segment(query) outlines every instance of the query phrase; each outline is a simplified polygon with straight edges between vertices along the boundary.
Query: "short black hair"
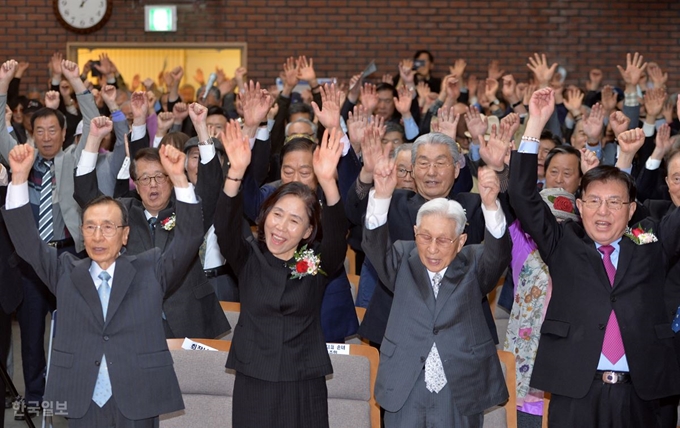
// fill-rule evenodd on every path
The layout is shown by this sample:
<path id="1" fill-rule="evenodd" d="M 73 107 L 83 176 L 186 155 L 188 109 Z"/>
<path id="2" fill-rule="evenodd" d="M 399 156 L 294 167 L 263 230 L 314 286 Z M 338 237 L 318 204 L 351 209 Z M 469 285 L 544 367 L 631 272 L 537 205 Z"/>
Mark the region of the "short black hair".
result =
<path id="1" fill-rule="evenodd" d="M 130 176 L 134 182 L 136 179 L 136 162 L 141 159 L 151 162 L 157 162 L 162 165 L 158 148 L 149 148 L 151 147 L 141 149 L 135 153 L 133 161 L 130 164 L 129 170 Z"/>
<path id="2" fill-rule="evenodd" d="M 90 208 L 94 206 L 105 204 L 114 204 L 120 209 L 121 213 L 122 222 L 122 226 L 128 226 L 128 211 L 124 204 L 120 201 L 109 196 L 105 195 L 100 195 L 95 198 L 86 204 L 82 210 L 81 219 L 81 223 L 83 222 L 86 211 Z"/>
<path id="3" fill-rule="evenodd" d="M 434 63 L 434 58 L 432 54 L 429 50 L 418 50 L 414 55 L 413 59 L 416 60 L 420 56 L 423 54 L 427 54 L 428 56 L 429 61 L 432 63 Z"/>
<path id="4" fill-rule="evenodd" d="M 541 134 L 539 138 L 539 140 L 550 140 L 554 143 L 556 147 L 559 146 L 563 145 L 563 142 L 560 137 L 554 134 L 550 131 L 548 130 L 544 130 Z"/>
<path id="5" fill-rule="evenodd" d="M 550 163 L 555 156 L 561 154 L 569 155 L 573 155 L 577 157 L 578 161 L 578 166 L 579 176 L 583 175 L 580 165 L 581 156 L 581 152 L 577 149 L 572 146 L 568 145 L 558 145 L 551 150 L 546 157 L 544 164 L 544 170 L 547 171 Z"/>
<path id="6" fill-rule="evenodd" d="M 266 199 L 262 205 L 256 222 L 257 226 L 257 235 L 258 239 L 263 245 L 266 243 L 264 225 L 267 217 L 277 202 L 284 197 L 290 195 L 298 197 L 303 202 L 306 209 L 309 222 L 312 229 L 309 237 L 300 241 L 298 247 L 314 242 L 317 237 L 321 235 L 321 215 L 322 209 L 317 195 L 307 185 L 294 181 L 281 186 Z"/>
<path id="7" fill-rule="evenodd" d="M 297 103 L 291 103 L 288 110 L 288 120 L 290 121 L 291 117 L 295 114 L 309 114 L 309 120 L 312 121 L 314 120 L 314 112 L 311 106 L 305 103 L 299 102 Z"/>
<path id="8" fill-rule="evenodd" d="M 394 97 L 398 97 L 398 92 L 396 88 L 391 84 L 383 82 L 379 83 L 376 88 L 376 93 L 382 91 L 390 90 L 392 93 Z"/>
<path id="9" fill-rule="evenodd" d="M 35 122 L 37 119 L 51 117 L 56 117 L 58 121 L 61 130 L 64 130 L 66 127 L 66 119 L 64 115 L 60 111 L 47 107 L 43 107 L 38 110 L 32 115 L 30 121 L 32 129 L 35 127 Z"/>
<path id="10" fill-rule="evenodd" d="M 282 167 L 285 155 L 291 152 L 298 151 L 305 151 L 313 153 L 317 146 L 317 144 L 307 138 L 298 137 L 292 139 L 283 146 L 280 153 L 280 162 Z"/>
<path id="11" fill-rule="evenodd" d="M 229 118 L 226 112 L 222 107 L 216 106 L 212 106 L 210 107 L 209 107 L 207 112 L 207 116 L 220 115 L 224 116 L 228 120 Z"/>
<path id="12" fill-rule="evenodd" d="M 617 181 L 625 185 L 627 189 L 629 198 L 629 202 L 634 202 L 636 198 L 636 190 L 635 181 L 630 174 L 622 171 L 618 168 L 613 166 L 600 165 L 590 170 L 582 176 L 580 187 L 580 194 L 584 195 L 589 185 L 595 182 L 602 182 Z"/>

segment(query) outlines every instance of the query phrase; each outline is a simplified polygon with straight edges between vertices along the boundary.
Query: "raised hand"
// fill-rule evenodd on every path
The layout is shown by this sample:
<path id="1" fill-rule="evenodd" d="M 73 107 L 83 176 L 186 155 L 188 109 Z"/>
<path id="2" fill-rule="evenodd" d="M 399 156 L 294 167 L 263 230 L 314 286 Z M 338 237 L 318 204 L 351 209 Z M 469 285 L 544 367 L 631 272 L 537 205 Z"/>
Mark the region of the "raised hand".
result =
<path id="1" fill-rule="evenodd" d="M 9 60 L 0 65 L 0 94 L 7 94 L 10 82 L 14 78 L 16 70 L 18 63 L 14 60 Z"/>
<path id="2" fill-rule="evenodd" d="M 35 159 L 35 149 L 29 144 L 16 144 L 9 153 L 9 162 L 12 173 L 12 184 L 17 185 L 25 183 L 28 179 L 30 173 Z"/>
<path id="3" fill-rule="evenodd" d="M 583 123 L 583 129 L 588 138 L 588 142 L 592 144 L 600 141 L 604 123 L 605 111 L 600 103 L 596 103 L 591 109 L 590 113 Z"/>
<path id="4" fill-rule="evenodd" d="M 177 66 L 170 71 L 171 82 L 171 86 L 178 86 L 180 82 L 184 75 L 184 71 L 182 67 L 181 66 Z"/>
<path id="5" fill-rule="evenodd" d="M 62 74 L 62 63 L 63 57 L 60 52 L 55 52 L 52 56 L 49 63 L 49 67 L 51 71 L 54 80 L 60 79 Z"/>
<path id="6" fill-rule="evenodd" d="M 402 82 L 407 86 L 411 88 L 414 84 L 415 72 L 413 69 L 413 60 L 409 59 L 405 59 L 399 63 L 399 71 Z"/>
<path id="7" fill-rule="evenodd" d="M 668 73 L 663 73 L 662 69 L 655 63 L 648 63 L 647 71 L 649 78 L 652 82 L 655 88 L 665 88 L 666 83 L 668 79 Z"/>
<path id="8" fill-rule="evenodd" d="M 460 91 L 459 80 L 452 75 L 450 75 L 445 78 L 443 83 L 442 88 L 445 92 L 446 96 L 446 100 L 444 104 L 447 106 L 451 106 L 456 103 L 458 98 L 460 95 Z"/>
<path id="9" fill-rule="evenodd" d="M 479 138 L 480 148 L 480 156 L 487 166 L 496 171 L 502 171 L 504 168 L 504 161 L 510 145 L 510 141 L 512 137 L 510 133 L 510 127 L 508 122 L 500 123 L 499 130 L 495 124 L 492 127 L 488 143 L 483 135 Z"/>
<path id="10" fill-rule="evenodd" d="M 617 94 L 611 86 L 605 85 L 601 92 L 601 103 L 605 111 L 605 114 L 608 115 L 616 108 L 617 98 Z"/>
<path id="11" fill-rule="evenodd" d="M 314 67 L 312 58 L 307 59 L 306 56 L 300 56 L 298 59 L 298 79 L 306 81 L 312 86 L 316 86 L 317 79 L 316 74 Z"/>
<path id="12" fill-rule="evenodd" d="M 478 143 L 480 138 L 484 136 L 488 127 L 486 118 L 481 116 L 478 110 L 473 106 L 469 106 L 466 113 L 464 117 L 467 128 L 471 136 L 472 142 Z"/>
<path id="13" fill-rule="evenodd" d="M 622 153 L 634 155 L 642 146 L 644 142 L 645 138 L 644 131 L 640 128 L 635 128 L 623 132 L 619 135 L 618 140 L 619 146 Z"/>
<path id="14" fill-rule="evenodd" d="M 499 87 L 499 83 L 497 79 L 487 78 L 485 82 L 485 94 L 488 100 L 491 101 L 498 99 L 496 95 Z"/>
<path id="15" fill-rule="evenodd" d="M 175 124 L 180 124 L 188 117 L 189 113 L 187 104 L 182 102 L 177 102 L 173 107 L 172 112 Z"/>
<path id="16" fill-rule="evenodd" d="M 374 197 L 377 199 L 386 199 L 391 197 L 396 187 L 398 181 L 395 167 L 396 159 L 391 159 L 386 156 L 382 156 L 376 164 L 373 175 L 375 192 Z"/>
<path id="17" fill-rule="evenodd" d="M 455 76 L 459 81 L 463 78 L 465 69 L 466 69 L 467 64 L 465 60 L 463 59 L 458 59 L 454 62 L 454 66 L 450 66 L 449 69 L 449 74 Z"/>
<path id="18" fill-rule="evenodd" d="M 297 65 L 294 57 L 289 57 L 282 65 L 283 70 L 280 74 L 280 78 L 282 79 L 284 88 L 283 91 L 284 93 L 289 95 L 298 83 L 299 81 L 298 76 L 299 68 L 298 70 L 299 62 Z"/>
<path id="19" fill-rule="evenodd" d="M 647 90 L 644 96 L 644 103 L 647 114 L 647 118 L 650 119 L 649 123 L 653 123 L 653 122 L 661 112 L 667 96 L 666 92 L 664 88 L 656 88 Z"/>
<path id="20" fill-rule="evenodd" d="M 515 113 L 510 113 L 501 119 L 500 124 L 507 123 L 508 128 L 508 132 L 511 140 L 513 139 L 515 134 L 518 130 L 520 126 L 520 119 L 519 114 Z"/>
<path id="21" fill-rule="evenodd" d="M 433 132 L 439 132 L 444 134 L 450 137 L 455 140 L 457 135 L 458 123 L 459 123 L 460 115 L 454 113 L 455 109 L 453 106 L 449 108 L 440 108 L 437 115 L 438 121 L 432 123 Z"/>
<path id="22" fill-rule="evenodd" d="M 311 104 L 315 114 L 321 124 L 328 129 L 340 127 L 340 110 L 341 106 L 340 101 L 341 93 L 334 84 L 330 85 L 326 84 L 320 87 L 320 93 L 322 101 L 322 111 L 316 103 L 317 102 L 312 102 Z"/>
<path id="23" fill-rule="evenodd" d="M 259 124 L 265 120 L 272 103 L 271 98 L 268 92 L 261 90 L 259 82 L 255 83 L 251 80 L 247 89 L 247 90 L 238 93 L 241 98 L 242 106 L 244 113 L 244 126 L 257 128 Z"/>
<path id="24" fill-rule="evenodd" d="M 505 74 L 505 70 L 500 69 L 498 60 L 492 60 L 489 65 L 487 69 L 488 71 L 488 79 L 499 80 Z"/>
<path id="25" fill-rule="evenodd" d="M 384 73 L 381 79 L 382 84 L 383 83 L 387 83 L 391 85 L 393 84 L 394 79 L 392 75 L 388 73 Z"/>
<path id="26" fill-rule="evenodd" d="M 130 102 L 133 115 L 133 125 L 138 126 L 145 125 L 148 114 L 148 101 L 147 96 L 145 92 L 138 91 L 132 94 Z"/>
<path id="27" fill-rule="evenodd" d="M 554 91 L 550 88 L 545 88 L 535 91 L 531 97 L 529 104 L 529 109 L 530 117 L 539 119 L 542 124 L 541 130 L 547 121 L 548 121 L 554 110 L 555 105 L 554 100 Z"/>
<path id="28" fill-rule="evenodd" d="M 201 68 L 197 68 L 194 76 L 194 80 L 201 86 L 205 85 L 205 79 L 204 74 Z"/>
<path id="29" fill-rule="evenodd" d="M 349 91 L 347 96 L 349 101 L 353 103 L 356 103 L 359 97 L 362 87 L 360 83 L 361 74 L 356 74 L 350 78 L 349 85 Z"/>
<path id="30" fill-rule="evenodd" d="M 95 139 L 99 142 L 105 137 L 111 133 L 113 129 L 113 122 L 109 118 L 104 116 L 100 116 L 92 119 L 90 125 L 90 131 L 87 138 L 91 137 Z"/>
<path id="31" fill-rule="evenodd" d="M 207 111 L 208 111 L 207 107 L 201 105 L 197 103 L 193 103 L 189 105 L 188 112 L 191 119 L 192 123 L 196 126 L 200 124 L 205 124 L 207 117 Z"/>
<path id="32" fill-rule="evenodd" d="M 395 109 L 403 116 L 401 117 L 405 119 L 411 116 L 410 110 L 412 101 L 412 94 L 410 90 L 405 86 L 401 86 L 398 90 L 398 98 L 394 96 L 394 101 Z"/>
<path id="33" fill-rule="evenodd" d="M 101 73 L 104 78 L 112 74 L 114 69 L 113 64 L 110 60 L 107 53 L 102 53 L 99 57 L 100 65 L 94 64 L 92 65 Z"/>
<path id="34" fill-rule="evenodd" d="M 502 77 L 502 95 L 510 104 L 514 104 L 521 99 L 517 96 L 517 84 L 512 74 L 509 74 Z"/>
<path id="35" fill-rule="evenodd" d="M 155 104 L 157 100 L 154 92 L 149 90 L 150 91 L 146 91 L 147 100 L 148 106 L 148 111 L 153 113 L 154 111 L 155 113 Z"/>
<path id="36" fill-rule="evenodd" d="M 368 115 L 364 106 L 362 105 L 358 105 L 354 106 L 354 113 L 350 112 L 348 114 L 347 127 L 350 141 L 356 153 L 359 154 L 363 149 L 363 143 L 365 132 L 364 132 L 368 123 Z"/>
<path id="37" fill-rule="evenodd" d="M 600 162 L 595 152 L 584 147 L 580 149 L 581 155 L 581 162 L 580 160 L 581 170 L 582 174 L 584 174 L 590 170 L 598 166 Z"/>
<path id="38" fill-rule="evenodd" d="M 242 178 L 251 161 L 251 152 L 248 137 L 242 133 L 239 123 L 231 119 L 226 125 L 224 132 L 220 133 L 219 137 L 226 152 L 230 163 L 229 177 L 238 179 Z"/>
<path id="39" fill-rule="evenodd" d="M 371 182 L 376 165 L 381 157 L 389 157 L 390 148 L 387 144 L 383 145 L 381 140 L 384 135 L 378 127 L 368 126 L 365 130 L 361 145 L 361 149 L 363 164 L 360 178 L 362 182 L 367 183 Z"/>
<path id="40" fill-rule="evenodd" d="M 599 89 L 603 76 L 603 72 L 599 69 L 591 69 L 589 73 L 589 79 L 585 86 L 588 91 L 596 91 Z"/>
<path id="41" fill-rule="evenodd" d="M 51 90 L 45 93 L 45 106 L 52 109 L 58 109 L 60 104 L 59 92 Z"/>
<path id="42" fill-rule="evenodd" d="M 245 77 L 247 74 L 247 69 L 244 67 L 239 67 L 235 70 L 234 74 L 234 78 L 236 81 L 238 86 L 240 87 L 245 84 Z"/>
<path id="43" fill-rule="evenodd" d="M 617 111 L 612 113 L 609 117 L 609 121 L 613 132 L 617 140 L 620 134 L 628 129 L 630 124 L 630 120 L 622 111 Z"/>
<path id="44" fill-rule="evenodd" d="M 172 112 L 160 112 L 157 116 L 157 128 L 156 135 L 161 137 L 165 136 L 172 126 L 174 122 L 174 116 Z"/>
<path id="45" fill-rule="evenodd" d="M 185 173 L 186 155 L 180 150 L 169 144 L 165 144 L 159 148 L 159 152 L 161 163 L 165 171 L 168 175 L 172 182 L 174 187 L 188 187 L 188 180 Z"/>
<path id="46" fill-rule="evenodd" d="M 670 127 L 667 123 L 663 123 L 659 128 L 656 135 L 655 144 L 655 148 L 650 158 L 658 160 L 662 160 L 664 157 L 670 150 L 672 146 L 670 135 Z"/>
<path id="47" fill-rule="evenodd" d="M 361 102 L 365 107 L 368 114 L 372 114 L 377 106 L 378 102 L 378 96 L 376 90 L 376 86 L 369 83 L 365 83 L 361 89 Z"/>
<path id="48" fill-rule="evenodd" d="M 105 85 L 100 92 L 102 98 L 105 103 L 110 109 L 114 108 L 118 108 L 116 101 L 117 93 L 116 87 L 112 85 Z"/>
<path id="49" fill-rule="evenodd" d="M 647 63 L 643 62 L 644 58 L 639 53 L 635 52 L 631 59 L 631 53 L 627 53 L 626 62 L 626 67 L 625 69 L 618 64 L 617 67 L 628 88 L 633 87 L 639 82 L 643 72 L 647 66 Z"/>
<path id="50" fill-rule="evenodd" d="M 26 70 L 29 68 L 30 64 L 29 62 L 23 62 L 23 61 L 18 63 L 17 70 L 15 76 L 17 78 L 21 78 Z"/>
<path id="51" fill-rule="evenodd" d="M 544 88 L 548 86 L 557 68 L 557 63 L 554 63 L 549 67 L 545 54 L 541 54 L 535 53 L 533 57 L 529 57 L 529 62 L 527 66 L 534 74 L 537 82 L 539 85 L 539 89 Z"/>
<path id="52" fill-rule="evenodd" d="M 467 83 L 468 92 L 473 95 L 477 93 L 478 83 L 479 85 L 478 80 L 476 76 L 471 74 L 468 78 Z"/>
<path id="53" fill-rule="evenodd" d="M 322 186 L 331 183 L 335 183 L 335 179 L 337 171 L 337 165 L 342 154 L 342 144 L 340 140 L 343 134 L 342 130 L 337 127 L 332 129 L 326 129 L 321 142 L 315 151 L 313 157 L 313 167 L 316 178 Z"/>
<path id="54" fill-rule="evenodd" d="M 80 72 L 77 63 L 70 61 L 66 60 L 62 60 L 61 67 L 63 76 L 73 85 L 73 80 L 78 79 L 80 82 Z"/>
<path id="55" fill-rule="evenodd" d="M 478 188 L 481 200 L 485 208 L 490 211 L 495 211 L 499 208 L 496 204 L 497 198 L 500 191 L 500 182 L 498 176 L 495 171 L 488 167 L 480 167 L 478 170 Z"/>

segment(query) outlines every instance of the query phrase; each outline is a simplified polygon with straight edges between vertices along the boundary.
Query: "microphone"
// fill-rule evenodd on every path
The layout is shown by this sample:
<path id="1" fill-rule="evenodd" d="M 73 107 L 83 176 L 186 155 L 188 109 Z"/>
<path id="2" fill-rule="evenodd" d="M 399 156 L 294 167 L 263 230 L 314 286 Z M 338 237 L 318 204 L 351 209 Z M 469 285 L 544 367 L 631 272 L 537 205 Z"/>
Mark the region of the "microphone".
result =
<path id="1" fill-rule="evenodd" d="M 216 73 L 211 73 L 210 75 L 203 94 L 201 98 L 203 101 L 207 98 L 209 91 L 213 86 L 216 81 L 217 77 Z"/>

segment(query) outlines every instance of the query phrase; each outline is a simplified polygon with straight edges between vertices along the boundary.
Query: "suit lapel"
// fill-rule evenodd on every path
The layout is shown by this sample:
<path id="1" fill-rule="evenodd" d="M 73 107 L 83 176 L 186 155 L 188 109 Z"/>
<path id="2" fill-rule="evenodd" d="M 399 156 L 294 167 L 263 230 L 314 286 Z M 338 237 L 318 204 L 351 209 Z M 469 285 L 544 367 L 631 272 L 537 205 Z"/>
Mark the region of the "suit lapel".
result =
<path id="1" fill-rule="evenodd" d="M 410 227 L 412 232 L 413 227 L 416 223 L 417 213 L 421 206 L 426 202 L 423 197 L 416 193 L 412 197 L 408 199 L 407 204 L 408 213 L 410 221 L 409 227 Z"/>
<path id="2" fill-rule="evenodd" d="M 614 281 L 614 287 L 618 286 L 625 276 L 630 265 L 636 245 L 634 242 L 625 236 L 623 236 L 619 244 L 620 249 L 616 273 Z"/>
<path id="3" fill-rule="evenodd" d="M 435 309 L 435 301 L 428 273 L 420 260 L 416 247 L 414 248 L 408 260 L 409 266 L 415 280 L 416 286 L 418 289 L 424 302 L 431 312 L 434 313 Z"/>
<path id="4" fill-rule="evenodd" d="M 104 325 L 103 313 L 100 299 L 97 290 L 90 274 L 89 268 L 91 264 L 91 259 L 87 258 L 76 262 L 74 268 L 71 272 L 71 280 L 76 288 L 83 297 L 85 301 L 92 311 L 94 316 L 100 324 Z"/>
<path id="5" fill-rule="evenodd" d="M 466 263 L 466 259 L 463 254 L 459 253 L 449 266 L 442 280 L 439 290 L 435 305 L 435 320 L 444 306 L 464 277 L 464 267 Z"/>
<path id="6" fill-rule="evenodd" d="M 153 248 L 149 225 L 146 219 L 143 208 L 141 206 L 133 205 L 130 209 L 130 213 L 129 217 L 131 225 L 131 231 L 130 233 L 135 235 L 135 238 L 130 237 L 130 241 L 139 243 L 142 248 L 134 250 L 136 253 L 140 253 L 146 250 Z"/>
<path id="7" fill-rule="evenodd" d="M 130 262 L 127 257 L 117 257 L 115 269 L 111 286 L 111 291 L 107 313 L 107 323 L 112 319 L 128 291 L 129 288 L 136 273 L 136 270 Z"/>
<path id="8" fill-rule="evenodd" d="M 602 255 L 597 249 L 595 242 L 586 234 L 584 233 L 583 241 L 585 242 L 584 249 L 586 253 L 586 258 L 588 259 L 596 273 L 598 281 L 605 290 L 610 293 L 613 287 L 610 284 L 609 278 L 604 267 Z"/>
<path id="9" fill-rule="evenodd" d="M 167 219 L 174 215 L 174 201 L 171 201 L 167 208 L 159 212 L 158 217 L 158 222 L 156 226 L 155 233 L 155 241 L 154 246 L 164 251 L 170 239 L 172 233 L 173 234 L 172 230 L 169 231 L 164 229 L 162 222 Z"/>

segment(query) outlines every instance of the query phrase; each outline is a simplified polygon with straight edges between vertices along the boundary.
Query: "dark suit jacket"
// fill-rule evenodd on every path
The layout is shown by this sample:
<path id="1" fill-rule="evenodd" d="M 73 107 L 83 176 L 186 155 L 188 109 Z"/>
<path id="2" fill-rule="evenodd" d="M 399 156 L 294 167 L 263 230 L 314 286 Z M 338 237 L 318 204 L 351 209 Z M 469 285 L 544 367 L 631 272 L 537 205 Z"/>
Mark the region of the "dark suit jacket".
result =
<path id="1" fill-rule="evenodd" d="M 416 223 L 417 210 L 427 201 L 422 196 L 414 192 L 405 190 L 395 190 L 390 203 L 387 223 L 391 240 L 395 242 L 399 240 L 414 240 L 413 227 Z M 392 303 L 392 293 L 380 282 L 375 290 L 362 323 L 359 329 L 359 335 L 373 342 L 380 343 L 384 335 Z M 485 228 L 485 222 L 481 208 L 481 201 L 478 194 L 464 193 L 452 194 L 449 198 L 460 203 L 465 210 L 468 222 L 465 227 L 465 231 L 468 235 L 466 245 L 481 243 L 484 238 Z M 351 223 L 361 225 L 367 208 L 368 198 L 359 199 L 355 190 L 348 191 L 346 214 Z M 482 296 L 483 304 L 488 325 L 495 342 L 498 342 L 495 323 L 491 314 L 486 296 Z"/>
<path id="2" fill-rule="evenodd" d="M 275 257 L 261 244 L 251 237 L 244 238 L 241 233 L 243 210 L 242 192 L 232 199 L 222 192 L 218 203 L 217 214 L 226 220 L 215 225 L 219 245 L 224 256 L 238 276 L 241 310 L 226 366 L 246 375 L 271 382 L 294 381 L 321 377 L 331 373 L 332 369 L 321 326 L 320 315 L 321 303 L 328 280 L 324 274 L 308 275 L 300 279 L 290 279 L 293 260 L 284 261 Z M 346 224 L 342 202 L 332 206 L 324 206 L 322 218 L 323 237 L 319 246 L 313 246 L 316 254 L 321 254 L 321 268 L 327 272 L 335 272 L 342 266 L 346 252 Z"/>
<path id="3" fill-rule="evenodd" d="M 535 241 L 542 257 L 549 268 L 553 286 L 552 296 L 541 330 L 541 336 L 530 386 L 546 391 L 574 398 L 583 398 L 591 387 L 602 349 L 606 326 L 612 309 L 616 314 L 624 344 L 633 387 L 642 400 L 651 400 L 680 393 L 680 373 L 673 341 L 674 336 L 664 302 L 664 285 L 670 264 L 680 253 L 680 211 L 676 210 L 659 222 L 649 218 L 642 221 L 641 226 L 646 230 L 653 230 L 660 242 L 638 245 L 624 235 L 620 242 L 620 252 L 614 286 L 610 285 L 601 257 L 593 241 L 579 223 L 568 221 L 559 225 L 535 188 L 537 155 L 512 152 L 510 199 L 523 228 Z"/>
<path id="4" fill-rule="evenodd" d="M 56 296 L 59 306 L 59 319 L 52 352 L 49 379 L 44 396 L 47 401 L 68 402 L 68 417 L 79 418 L 85 414 L 91 403 L 102 355 L 106 355 L 111 383 L 117 406 L 124 416 L 131 419 L 143 419 L 178 410 L 184 407 L 171 356 L 167 347 L 161 315 L 164 295 L 180 285 L 183 272 L 188 268 L 201 242 L 201 224 L 193 220 L 201 216 L 201 205 L 177 203 L 177 239 L 162 253 L 158 248 L 136 255 L 122 255 L 117 257 L 106 321 L 104 320 L 100 300 L 90 274 L 91 258 L 78 259 L 66 251 L 58 257 L 56 249 L 50 247 L 40 239 L 28 205 L 12 210 L 2 210 L 18 254 L 31 264 L 41 279 Z"/>
<path id="5" fill-rule="evenodd" d="M 0 215 L 0 310 L 10 316 L 18 307 L 23 297 L 22 289 L 18 285 L 22 279 L 18 269 L 20 259 L 16 253 L 13 246 L 3 217 Z M 0 205 L 4 206 L 7 186 L 0 186 Z M 6 359 L 6 355 L 0 357 Z"/>
<path id="6" fill-rule="evenodd" d="M 166 294 L 166 300 L 162 306 L 173 337 L 214 338 L 228 331 L 230 327 L 213 289 L 204 273 L 197 250 L 190 263 L 185 270 L 178 272 L 182 282 L 181 287 Z M 165 251 L 173 241 L 175 233 L 174 229 L 167 231 L 159 224 L 155 231 L 155 244 L 152 239 L 142 202 L 133 198 L 119 198 L 128 210 L 130 230 L 126 254 L 136 255 L 155 248 Z M 88 174 L 75 177 L 75 199 L 82 207 L 99 195 L 95 170 Z M 169 206 L 158 214 L 159 223 L 174 213 L 178 203 L 171 200 Z M 192 217 L 192 221 L 199 223 L 198 233 L 202 240 L 204 233 L 204 222 L 201 214 Z"/>
<path id="7" fill-rule="evenodd" d="M 507 400 L 508 395 L 493 339 L 486 324 L 482 307 L 478 302 L 493 289 L 510 260 L 511 244 L 507 231 L 501 239 L 496 239 L 487 231 L 483 245 L 466 245 L 448 267 L 441 284 L 438 296 L 435 300 L 427 270 L 420 260 L 414 241 L 398 241 L 392 246 L 386 224 L 374 230 L 364 229 L 363 249 L 378 273 L 380 279 L 394 294 L 392 309 L 380 350 L 380 363 L 375 388 L 376 400 L 386 411 L 395 412 L 402 408 L 421 373 L 433 343 L 437 345 L 454 403 L 462 414 L 473 415 Z"/>

